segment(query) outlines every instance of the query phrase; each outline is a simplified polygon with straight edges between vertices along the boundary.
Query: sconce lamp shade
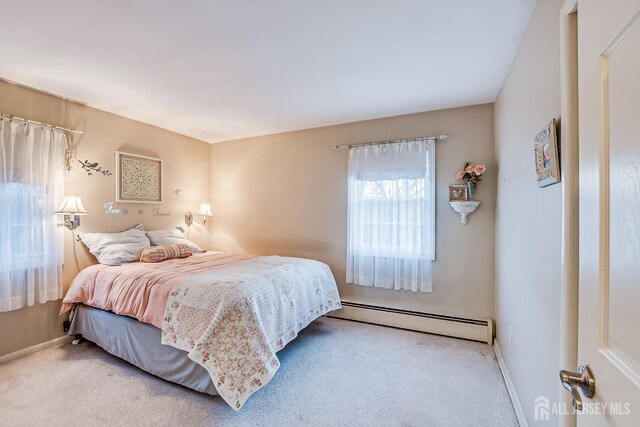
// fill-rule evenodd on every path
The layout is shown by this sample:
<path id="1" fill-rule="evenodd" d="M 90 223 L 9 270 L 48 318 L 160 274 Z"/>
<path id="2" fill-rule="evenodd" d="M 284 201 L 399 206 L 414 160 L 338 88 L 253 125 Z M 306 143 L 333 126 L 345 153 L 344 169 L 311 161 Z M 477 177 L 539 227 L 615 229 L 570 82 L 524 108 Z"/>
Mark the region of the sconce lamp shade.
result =
<path id="1" fill-rule="evenodd" d="M 209 204 L 201 204 L 201 205 L 196 214 L 199 215 L 207 217 L 209 217 L 213 216 L 213 214 L 211 208 Z"/>
<path id="2" fill-rule="evenodd" d="M 84 207 L 79 196 L 65 196 L 63 201 L 59 209 L 54 213 L 61 214 L 88 215 L 88 213 Z"/>
<path id="3" fill-rule="evenodd" d="M 79 227 L 80 223 L 79 215 L 88 215 L 88 214 L 81 201 L 80 197 L 76 196 L 65 196 L 60 208 L 55 213 L 64 215 L 64 222 L 58 225 L 64 226 L 73 231 Z"/>

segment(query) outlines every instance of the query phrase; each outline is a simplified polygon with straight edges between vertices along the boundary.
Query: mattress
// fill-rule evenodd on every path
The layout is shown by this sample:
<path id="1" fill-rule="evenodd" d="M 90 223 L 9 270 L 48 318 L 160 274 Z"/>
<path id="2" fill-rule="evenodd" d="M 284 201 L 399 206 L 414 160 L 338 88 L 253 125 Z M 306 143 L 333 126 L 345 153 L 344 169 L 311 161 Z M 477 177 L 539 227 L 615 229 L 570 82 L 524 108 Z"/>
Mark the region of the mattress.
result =
<path id="1" fill-rule="evenodd" d="M 69 335 L 80 334 L 86 339 L 96 344 L 108 352 L 121 358 L 147 372 L 169 381 L 203 393 L 214 395 L 218 394 L 210 376 L 206 369 L 189 358 L 187 352 L 165 345 L 161 345 L 161 331 L 156 327 L 126 316 L 120 316 L 107 311 L 83 305 L 77 305 L 72 312 Z"/>

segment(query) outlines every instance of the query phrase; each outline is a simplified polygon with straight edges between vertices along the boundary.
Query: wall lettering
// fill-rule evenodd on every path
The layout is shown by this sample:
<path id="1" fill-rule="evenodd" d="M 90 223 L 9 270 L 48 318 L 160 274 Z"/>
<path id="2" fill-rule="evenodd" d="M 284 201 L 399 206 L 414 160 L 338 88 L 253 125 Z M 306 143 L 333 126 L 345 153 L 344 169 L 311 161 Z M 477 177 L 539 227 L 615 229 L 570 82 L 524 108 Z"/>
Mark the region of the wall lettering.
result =
<path id="1" fill-rule="evenodd" d="M 128 211 L 128 209 L 124 208 L 126 209 L 115 208 L 113 202 L 107 202 L 103 205 L 106 210 L 105 212 L 108 214 L 120 214 L 127 215 Z"/>
<path id="2" fill-rule="evenodd" d="M 153 208 L 152 211 L 153 211 L 153 215 L 154 217 L 161 216 L 169 216 L 171 215 L 171 211 L 167 212 L 162 212 L 161 213 L 160 208 Z"/>

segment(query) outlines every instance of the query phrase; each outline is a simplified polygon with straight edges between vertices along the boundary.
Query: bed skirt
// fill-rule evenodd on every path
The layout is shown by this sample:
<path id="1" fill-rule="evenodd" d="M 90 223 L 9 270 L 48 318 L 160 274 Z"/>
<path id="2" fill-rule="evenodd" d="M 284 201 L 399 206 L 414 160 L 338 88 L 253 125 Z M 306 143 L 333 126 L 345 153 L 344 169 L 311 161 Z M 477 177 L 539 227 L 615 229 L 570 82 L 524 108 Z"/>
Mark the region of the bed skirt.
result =
<path id="1" fill-rule="evenodd" d="M 69 335 L 81 334 L 85 339 L 93 342 L 108 352 L 121 358 L 147 372 L 164 379 L 203 393 L 214 395 L 218 395 L 210 376 L 208 372 L 200 365 L 189 359 L 187 353 L 173 347 L 161 344 L 161 331 L 152 325 L 140 322 L 130 317 L 120 316 L 110 312 L 79 304 L 74 309 L 71 315 L 71 323 Z"/>

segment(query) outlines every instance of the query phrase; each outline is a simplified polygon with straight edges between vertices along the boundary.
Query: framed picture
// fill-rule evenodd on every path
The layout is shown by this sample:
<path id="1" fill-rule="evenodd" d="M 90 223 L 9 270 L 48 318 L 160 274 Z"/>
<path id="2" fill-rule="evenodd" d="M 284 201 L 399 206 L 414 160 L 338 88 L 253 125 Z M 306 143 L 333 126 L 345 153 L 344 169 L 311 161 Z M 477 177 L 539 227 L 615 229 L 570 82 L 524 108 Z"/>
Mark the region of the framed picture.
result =
<path id="1" fill-rule="evenodd" d="M 449 186 L 449 201 L 468 201 L 468 190 L 466 184 L 454 184 Z"/>
<path id="2" fill-rule="evenodd" d="M 538 133 L 535 139 L 534 145 L 535 161 L 538 187 L 545 187 L 560 182 L 560 174 L 558 150 L 556 123 L 554 118 L 547 127 Z"/>
<path id="3" fill-rule="evenodd" d="M 116 151 L 116 202 L 154 203 L 158 203 L 162 202 L 162 160 L 157 158 L 148 157 L 124 152 Z"/>

